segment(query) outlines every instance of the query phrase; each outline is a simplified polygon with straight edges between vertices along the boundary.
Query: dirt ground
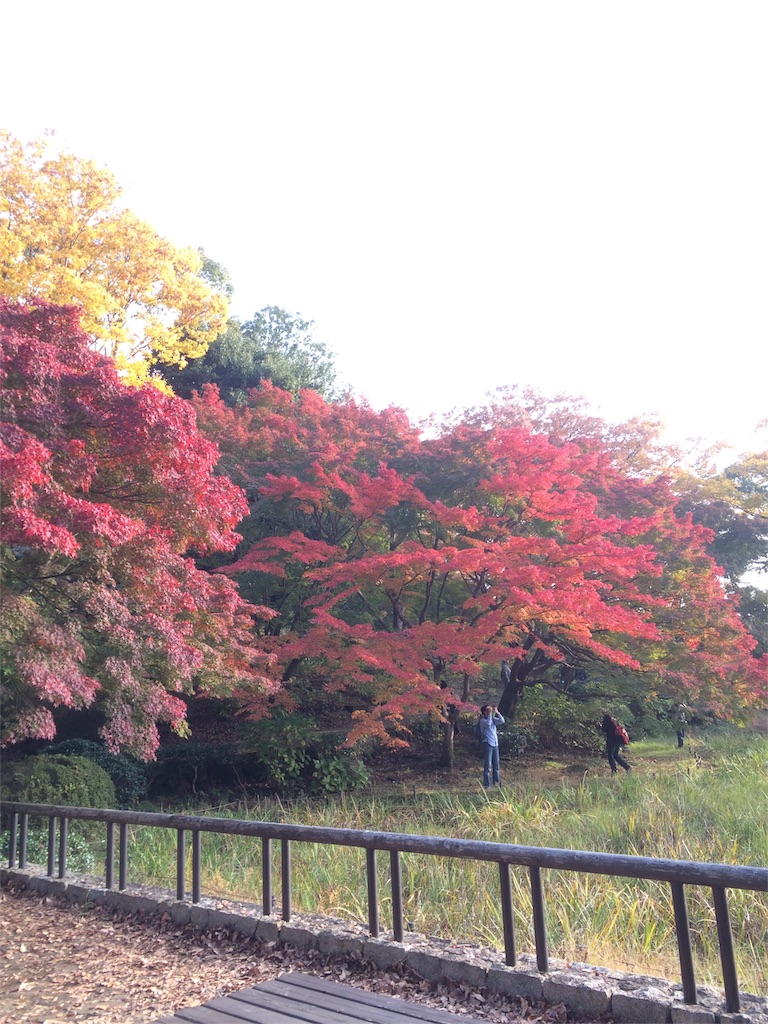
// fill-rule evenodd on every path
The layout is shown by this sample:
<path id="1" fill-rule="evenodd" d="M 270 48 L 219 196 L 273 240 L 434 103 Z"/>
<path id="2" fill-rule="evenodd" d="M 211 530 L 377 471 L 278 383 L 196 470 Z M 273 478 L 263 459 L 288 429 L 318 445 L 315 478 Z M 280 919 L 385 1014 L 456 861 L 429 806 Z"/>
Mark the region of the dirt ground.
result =
<path id="1" fill-rule="evenodd" d="M 456 1014 L 503 1024 L 526 1022 L 561 1024 L 571 1020 L 563 1006 L 548 1007 L 469 988 L 459 983 L 430 984 L 405 967 L 382 971 L 352 956 L 328 956 L 315 951 L 299 951 L 256 941 L 223 930 L 207 931 L 99 907 L 68 904 L 62 896 L 51 897 L 10 885 L 0 891 L 0 1023 L 5 1024 L 69 1024 L 74 1021 L 95 1024 L 148 1024 L 159 1017 L 297 970 L 448 1010 Z"/>

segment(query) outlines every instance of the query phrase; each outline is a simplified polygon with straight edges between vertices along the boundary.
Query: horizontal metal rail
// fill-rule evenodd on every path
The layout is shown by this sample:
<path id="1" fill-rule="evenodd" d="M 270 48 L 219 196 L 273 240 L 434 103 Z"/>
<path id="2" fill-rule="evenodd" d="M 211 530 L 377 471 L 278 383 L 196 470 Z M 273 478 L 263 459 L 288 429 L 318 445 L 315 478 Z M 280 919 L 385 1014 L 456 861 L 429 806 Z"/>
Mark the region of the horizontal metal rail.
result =
<path id="1" fill-rule="evenodd" d="M 727 1009 L 737 1013 L 740 1002 L 726 892 L 727 888 L 768 892 L 768 869 L 763 868 L 540 847 L 440 837 L 188 815 L 4 802 L 0 809 L 10 816 L 9 867 L 16 867 L 17 837 L 20 829 L 19 867 L 25 867 L 27 824 L 29 816 L 48 818 L 48 875 L 53 877 L 55 864 L 55 821 L 59 820 L 58 868 L 61 879 L 66 875 L 67 822 L 74 820 L 104 822 L 107 827 L 107 858 L 105 878 L 108 889 L 113 886 L 114 826 L 119 825 L 119 889 L 127 887 L 128 825 L 171 829 L 177 832 L 177 899 L 185 898 L 186 833 L 191 833 L 192 857 L 192 903 L 201 901 L 201 838 L 202 832 L 255 837 L 262 840 L 262 907 L 265 917 L 273 914 L 271 842 L 279 839 L 281 846 L 282 918 L 291 920 L 291 842 L 363 848 L 366 852 L 369 932 L 376 937 L 379 932 L 376 851 L 389 851 L 390 857 L 394 938 L 402 940 L 403 926 L 400 855 L 408 853 L 495 863 L 499 866 L 500 893 L 506 961 L 510 966 L 516 963 L 515 935 L 509 865 L 524 866 L 529 870 L 537 967 L 542 972 L 548 971 L 548 957 L 542 868 L 667 882 L 670 886 L 685 1003 L 696 1004 L 697 997 L 684 885 L 708 886 L 712 888 Z"/>

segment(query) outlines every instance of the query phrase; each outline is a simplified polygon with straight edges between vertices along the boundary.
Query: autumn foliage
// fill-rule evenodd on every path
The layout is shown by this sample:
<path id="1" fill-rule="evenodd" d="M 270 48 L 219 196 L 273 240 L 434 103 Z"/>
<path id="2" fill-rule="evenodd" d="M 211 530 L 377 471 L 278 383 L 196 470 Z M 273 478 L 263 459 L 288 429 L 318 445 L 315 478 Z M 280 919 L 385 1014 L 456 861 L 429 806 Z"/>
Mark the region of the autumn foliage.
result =
<path id="1" fill-rule="evenodd" d="M 121 382 L 112 360 L 94 353 L 73 309 L 45 304 L 29 306 L 0 305 L 2 408 L 0 412 L 0 454 L 3 484 L 1 561 L 4 585 L 1 624 L 3 743 L 53 736 L 55 706 L 83 707 L 96 703 L 103 715 L 103 737 L 113 751 L 125 748 L 144 758 L 152 757 L 158 742 L 156 723 L 165 721 L 182 731 L 185 706 L 176 694 L 196 688 L 270 687 L 261 670 L 262 654 L 252 646 L 252 617 L 272 613 L 246 605 L 229 579 L 199 571 L 192 555 L 232 549 L 239 539 L 233 528 L 248 510 L 241 491 L 223 476 L 213 476 L 218 450 L 197 431 L 192 407 L 151 387 L 133 388 Z"/>
<path id="2" fill-rule="evenodd" d="M 12 301 L 41 300 L 79 306 L 82 311 L 81 327 L 118 365 L 128 381 L 144 381 L 156 362 L 183 366 L 187 359 L 201 356 L 226 323 L 226 300 L 202 278 L 203 258 L 198 251 L 180 248 L 158 235 L 154 229 L 121 204 L 121 190 L 110 170 L 67 153 L 58 153 L 50 138 L 25 145 L 0 129 L 0 295 Z"/>
<path id="3" fill-rule="evenodd" d="M 544 685 L 567 692 L 577 674 L 618 673 L 641 693 L 662 694 L 727 717 L 766 699 L 766 670 L 706 547 L 713 534 L 686 512 L 669 479 L 627 457 L 628 445 L 575 415 L 537 425 L 512 415 L 466 416 L 424 437 L 397 408 L 377 412 L 353 400 L 329 404 L 311 390 L 292 394 L 263 381 L 240 406 L 226 405 L 213 385 L 189 402 L 123 384 L 112 361 L 93 352 L 72 308 L 43 304 L 1 306 L 3 399 L 0 432 L 3 484 L 1 557 L 5 590 L 0 626 L 4 742 L 53 735 L 56 706 L 100 708 L 108 746 L 151 757 L 158 743 L 157 722 L 183 730 L 182 691 L 235 692 L 256 715 L 285 698 L 285 685 L 300 671 L 354 707 L 348 743 L 371 736 L 391 745 L 407 741 L 409 722 L 429 712 L 444 724 L 444 759 L 450 759 L 453 724 L 463 710 L 474 709 L 473 688 L 497 679 L 499 662 L 508 661 L 511 676 L 498 701 L 502 712 L 513 718 L 526 687 Z"/>
<path id="4" fill-rule="evenodd" d="M 202 429 L 222 442 L 222 466 L 249 493 L 250 509 L 239 557 L 219 571 L 238 578 L 249 598 L 273 607 L 280 615 L 266 624 L 286 677 L 304 662 L 333 690 L 345 691 L 359 704 L 349 741 L 372 734 L 385 742 L 400 742 L 410 716 L 432 711 L 442 718 L 449 747 L 452 721 L 471 704 L 472 685 L 507 659 L 513 675 L 499 702 L 502 712 L 513 714 L 526 685 L 566 686 L 577 669 L 619 668 L 656 691 L 689 698 L 725 716 L 765 696 L 765 668 L 749 655 L 753 644 L 705 549 L 709 532 L 676 514 L 676 500 L 667 479 L 631 476 L 596 438 L 538 433 L 523 425 L 454 424 L 432 439 L 423 439 L 396 409 L 379 413 L 351 401 L 330 406 L 311 391 L 297 398 L 264 384 L 243 407 L 227 408 L 211 386 L 194 402 Z"/>

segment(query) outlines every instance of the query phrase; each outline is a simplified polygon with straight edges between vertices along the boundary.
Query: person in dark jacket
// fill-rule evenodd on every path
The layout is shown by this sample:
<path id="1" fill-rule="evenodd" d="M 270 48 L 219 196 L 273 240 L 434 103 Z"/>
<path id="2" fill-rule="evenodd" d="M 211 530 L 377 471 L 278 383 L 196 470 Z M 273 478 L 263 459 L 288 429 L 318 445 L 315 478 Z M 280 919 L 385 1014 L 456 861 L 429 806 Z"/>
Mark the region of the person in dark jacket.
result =
<path id="1" fill-rule="evenodd" d="M 686 723 L 687 725 L 686 704 L 680 704 L 678 709 L 677 718 L 677 734 L 678 748 L 682 748 L 684 745 Z"/>
<path id="2" fill-rule="evenodd" d="M 617 764 L 621 765 L 628 773 L 632 769 L 626 760 L 622 757 L 620 752 L 623 745 L 623 741 L 617 732 L 617 723 L 615 719 L 606 712 L 604 715 L 600 729 L 605 733 L 606 739 L 606 751 L 612 774 L 616 774 L 617 770 Z"/>

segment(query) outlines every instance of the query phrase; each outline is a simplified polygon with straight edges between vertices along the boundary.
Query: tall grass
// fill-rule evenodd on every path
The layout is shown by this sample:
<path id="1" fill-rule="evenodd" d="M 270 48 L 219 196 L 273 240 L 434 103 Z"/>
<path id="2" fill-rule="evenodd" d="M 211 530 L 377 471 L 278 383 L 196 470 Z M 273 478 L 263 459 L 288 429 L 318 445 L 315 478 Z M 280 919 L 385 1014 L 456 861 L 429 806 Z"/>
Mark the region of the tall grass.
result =
<path id="1" fill-rule="evenodd" d="M 345 796 L 327 800 L 265 801 L 214 808 L 195 808 L 195 813 L 270 821 L 411 833 L 699 861 L 761 866 L 768 865 L 768 738 L 733 734 L 709 745 L 699 740 L 692 749 L 673 756 L 649 743 L 632 745 L 635 773 L 611 778 L 601 765 L 596 776 L 587 771 L 579 781 L 547 785 L 521 777 L 499 791 L 429 792 L 407 797 Z M 544 873 L 548 936 L 552 956 L 680 979 L 669 885 L 648 881 L 552 871 Z M 497 865 L 409 854 L 402 857 L 403 906 L 406 919 L 413 931 L 503 947 Z M 367 921 L 365 854 L 362 850 L 293 843 L 293 910 L 330 915 L 363 923 Z M 261 843 L 250 838 L 203 833 L 203 892 L 261 902 Z M 768 901 L 765 894 L 731 890 L 728 896 L 741 988 L 758 994 L 768 992 Z M 130 844 L 131 879 L 174 887 L 175 836 L 164 830 L 136 827 Z M 711 891 L 687 887 L 688 912 L 699 983 L 722 984 Z M 532 910 L 526 869 L 512 869 L 517 948 L 533 951 Z M 388 857 L 378 858 L 381 920 L 391 921 Z M 275 851 L 274 875 L 279 878 L 279 850 Z"/>

